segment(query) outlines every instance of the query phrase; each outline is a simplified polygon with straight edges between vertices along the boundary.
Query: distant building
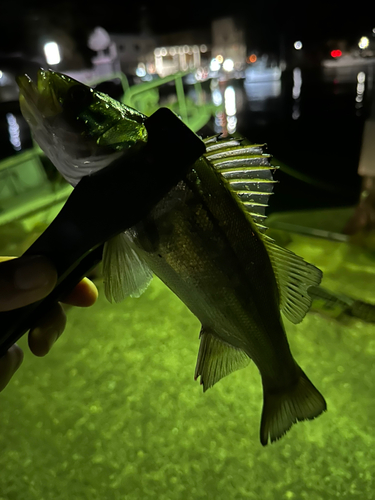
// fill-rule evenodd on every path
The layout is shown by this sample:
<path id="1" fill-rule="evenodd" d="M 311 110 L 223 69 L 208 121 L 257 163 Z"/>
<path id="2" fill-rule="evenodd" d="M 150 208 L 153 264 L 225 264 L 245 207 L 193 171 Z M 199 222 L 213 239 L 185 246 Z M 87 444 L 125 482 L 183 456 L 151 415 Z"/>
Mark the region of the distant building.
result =
<path id="1" fill-rule="evenodd" d="M 244 30 L 239 26 L 237 21 L 233 18 L 223 18 L 221 19 L 217 19 L 212 22 L 212 56 L 216 58 L 217 54 L 222 56 L 224 61 L 227 59 L 231 59 L 234 64 L 234 68 L 238 70 L 243 68 L 245 65 L 247 54 L 247 50 Z"/>
<path id="2" fill-rule="evenodd" d="M 170 75 L 181 71 L 196 70 L 202 66 L 202 54 L 204 59 L 207 49 L 207 45 L 203 44 L 199 45 L 189 45 L 186 44 L 182 45 L 178 45 L 167 47 L 158 47 L 154 49 L 155 64 L 155 68 L 158 75 L 162 77 Z"/>
<path id="3" fill-rule="evenodd" d="M 134 35 L 110 34 L 111 39 L 116 45 L 118 58 L 119 58 L 121 69 L 125 74 L 135 74 L 137 68 L 140 63 L 145 65 L 154 64 L 154 50 L 158 43 L 157 38 L 146 34 Z"/>

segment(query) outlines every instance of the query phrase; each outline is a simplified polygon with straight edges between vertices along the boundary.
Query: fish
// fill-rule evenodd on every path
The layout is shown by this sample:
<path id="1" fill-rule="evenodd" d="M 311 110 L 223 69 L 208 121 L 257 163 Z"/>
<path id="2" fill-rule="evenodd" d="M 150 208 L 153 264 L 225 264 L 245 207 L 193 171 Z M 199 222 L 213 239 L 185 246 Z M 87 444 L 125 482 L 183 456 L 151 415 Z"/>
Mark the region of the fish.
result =
<path id="1" fill-rule="evenodd" d="M 199 380 L 205 392 L 225 376 L 254 362 L 260 373 L 263 390 L 263 405 L 260 427 L 260 441 L 263 446 L 281 439 L 295 422 L 315 419 L 327 409 L 326 401 L 293 357 L 286 335 L 282 315 L 294 323 L 301 322 L 311 305 L 309 286 L 319 286 L 323 272 L 290 251 L 277 245 L 266 233 L 265 210 L 275 182 L 269 154 L 264 152 L 264 144 L 251 144 L 247 140 L 216 135 L 205 139 L 206 152 L 193 164 L 185 176 L 150 212 L 141 222 L 105 243 L 103 254 L 103 270 L 105 294 L 110 301 L 118 302 L 129 296 L 138 297 L 144 292 L 155 274 L 185 304 L 201 323 L 200 342 L 194 378 Z M 36 83 L 24 74 L 17 79 L 20 90 L 20 107 L 35 140 L 65 178 L 74 186 L 84 176 L 105 167 L 117 157 L 135 154 L 147 143 L 146 116 L 135 110 L 63 74 L 48 70 L 39 70 Z M 165 150 L 168 155 L 168 137 L 165 137 Z"/>

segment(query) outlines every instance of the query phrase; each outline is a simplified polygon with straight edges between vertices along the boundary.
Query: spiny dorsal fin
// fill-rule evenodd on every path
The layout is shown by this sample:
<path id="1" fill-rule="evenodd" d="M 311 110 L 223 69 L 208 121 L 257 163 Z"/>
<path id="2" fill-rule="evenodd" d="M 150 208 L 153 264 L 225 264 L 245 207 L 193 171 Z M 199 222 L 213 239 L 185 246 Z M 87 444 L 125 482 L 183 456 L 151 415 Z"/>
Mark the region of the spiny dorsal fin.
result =
<path id="1" fill-rule="evenodd" d="M 265 235 L 261 236 L 268 252 L 279 288 L 280 294 L 280 309 L 291 322 L 298 323 L 302 320 L 310 308 L 312 302 L 312 298 L 307 291 L 310 286 L 317 286 L 321 282 L 322 276 L 322 272 L 313 265 L 306 262 L 303 258 L 298 256 L 289 250 L 278 246 L 273 240 Z"/>
<path id="2" fill-rule="evenodd" d="M 133 243 L 131 235 L 127 232 L 118 235 L 106 242 L 104 246 L 103 257 L 103 269 L 105 293 L 106 297 L 109 301 L 119 302 L 128 296 L 135 297 L 139 297 L 147 288 L 153 276 L 153 275 L 146 263 L 141 260 L 133 248 Z"/>
<path id="3" fill-rule="evenodd" d="M 221 341 L 214 335 L 205 331 L 203 326 L 200 335 L 201 340 L 200 344 L 195 372 L 195 381 L 200 375 L 200 381 L 204 391 L 211 387 L 222 378 L 236 370 L 246 367 L 250 363 L 250 359 L 245 352 Z"/>
<path id="4" fill-rule="evenodd" d="M 274 182 L 271 171 L 278 167 L 270 166 L 270 154 L 264 154 L 262 148 L 265 144 L 254 144 L 250 145 L 242 144 L 243 139 L 220 139 L 219 135 L 204 140 L 206 147 L 206 157 L 217 171 L 227 180 L 231 188 L 236 195 L 242 206 L 250 215 L 260 231 L 263 232 L 267 229 L 262 223 L 266 217 L 265 212 L 268 202 L 268 198 L 272 193 Z"/>
<path id="5" fill-rule="evenodd" d="M 264 233 L 267 228 L 263 224 L 266 217 L 265 211 L 274 183 L 271 171 L 277 168 L 270 165 L 270 155 L 262 153 L 264 144 L 245 145 L 242 140 L 232 139 L 223 139 L 216 136 L 208 139 L 206 146 L 206 156 L 216 170 L 218 170 L 229 183 L 231 188 L 236 195 L 242 206 L 249 214 L 260 232 Z M 312 300 L 307 291 L 309 287 L 320 283 L 322 276 L 321 271 L 290 251 L 282 248 L 275 244 L 272 239 L 262 234 L 274 271 L 280 292 L 280 308 L 287 318 L 294 323 L 300 322 L 310 308 Z"/>

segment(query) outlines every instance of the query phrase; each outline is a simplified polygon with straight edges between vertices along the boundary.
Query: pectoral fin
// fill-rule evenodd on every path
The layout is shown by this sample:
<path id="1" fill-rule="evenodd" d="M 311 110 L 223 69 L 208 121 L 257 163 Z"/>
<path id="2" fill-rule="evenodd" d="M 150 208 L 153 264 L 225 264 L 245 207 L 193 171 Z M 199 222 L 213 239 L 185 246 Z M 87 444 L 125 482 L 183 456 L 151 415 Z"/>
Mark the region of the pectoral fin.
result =
<path id="1" fill-rule="evenodd" d="M 135 297 L 139 297 L 147 288 L 153 276 L 151 271 L 145 262 L 140 258 L 136 252 L 130 235 L 125 232 L 118 235 L 105 243 L 103 254 L 103 269 L 105 292 L 107 299 L 111 302 L 119 302 L 128 296 Z"/>
<path id="2" fill-rule="evenodd" d="M 322 272 L 313 265 L 306 262 L 303 258 L 298 256 L 292 252 L 275 244 L 271 238 L 263 235 L 263 240 L 268 252 L 279 288 L 280 294 L 280 309 L 291 322 L 298 323 L 304 318 L 312 303 L 312 299 L 308 292 L 309 286 L 318 286 L 322 278 Z"/>
<path id="3" fill-rule="evenodd" d="M 211 387 L 222 378 L 236 370 L 246 367 L 249 363 L 250 359 L 245 352 L 238 348 L 233 347 L 223 342 L 212 334 L 207 332 L 202 328 L 200 336 L 201 341 L 198 356 L 195 372 L 195 381 L 200 375 L 200 381 L 204 391 Z"/>

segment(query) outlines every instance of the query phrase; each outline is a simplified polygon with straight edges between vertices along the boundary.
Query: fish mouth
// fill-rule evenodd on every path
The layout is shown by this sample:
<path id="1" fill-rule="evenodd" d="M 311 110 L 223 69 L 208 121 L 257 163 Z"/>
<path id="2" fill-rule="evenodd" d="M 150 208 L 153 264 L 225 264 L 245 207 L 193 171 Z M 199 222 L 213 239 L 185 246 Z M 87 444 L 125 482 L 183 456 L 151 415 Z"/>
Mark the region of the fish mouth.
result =
<path id="1" fill-rule="evenodd" d="M 62 112 L 62 107 L 58 100 L 54 91 L 54 87 L 52 79 L 53 72 L 42 69 L 39 69 L 36 83 L 26 74 L 18 76 L 16 80 L 19 87 L 20 95 L 20 104 L 21 110 L 26 120 L 34 125 L 38 117 L 43 119 L 53 117 Z"/>

